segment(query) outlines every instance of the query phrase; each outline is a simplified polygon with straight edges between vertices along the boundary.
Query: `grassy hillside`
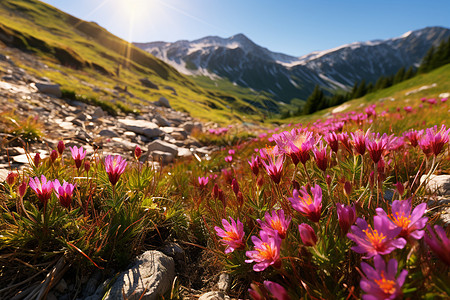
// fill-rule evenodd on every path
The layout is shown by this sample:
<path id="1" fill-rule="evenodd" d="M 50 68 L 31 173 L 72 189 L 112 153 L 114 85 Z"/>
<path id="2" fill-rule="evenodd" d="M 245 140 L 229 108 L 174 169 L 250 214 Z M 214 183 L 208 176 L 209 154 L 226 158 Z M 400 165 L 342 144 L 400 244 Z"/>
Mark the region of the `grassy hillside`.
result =
<path id="1" fill-rule="evenodd" d="M 398 108 L 403 111 L 405 106 L 410 106 L 414 109 L 421 105 L 425 106 L 430 104 L 422 103 L 421 98 L 435 98 L 440 101 L 439 95 L 446 93 L 450 93 L 450 63 L 428 73 L 420 74 L 410 79 L 385 89 L 368 94 L 363 97 L 349 101 L 340 106 L 339 113 L 344 113 L 352 111 L 359 111 L 364 107 L 374 104 L 390 112 L 397 111 Z M 408 124 L 402 122 L 401 126 L 404 126 L 403 131 L 417 126 L 421 121 L 420 127 L 429 126 L 448 122 L 450 112 L 446 111 L 437 111 L 431 116 L 426 115 L 421 118 L 414 120 L 408 120 Z M 282 123 L 305 123 L 324 118 L 330 117 L 338 107 L 332 107 L 307 116 L 296 117 L 276 121 Z M 389 126 L 389 124 L 384 125 Z"/>
<path id="2" fill-rule="evenodd" d="M 34 65 L 13 58 L 16 64 L 40 77 L 44 76 L 61 85 L 65 89 L 123 107 L 140 108 L 146 103 L 157 100 L 162 96 L 166 97 L 175 109 L 187 111 L 194 117 L 225 123 L 238 119 L 251 121 L 259 118 L 256 113 L 258 109 L 241 99 L 232 103 L 226 101 L 227 93 L 223 92 L 219 95 L 200 86 L 165 63 L 127 42 L 113 35 L 95 23 L 81 20 L 37 0 L 5 0 L 0 2 L 0 46 L 5 45 L 21 49 L 23 51 L 37 55 L 48 67 L 37 71 Z M 147 88 L 139 81 L 146 78 L 154 84 Z"/>

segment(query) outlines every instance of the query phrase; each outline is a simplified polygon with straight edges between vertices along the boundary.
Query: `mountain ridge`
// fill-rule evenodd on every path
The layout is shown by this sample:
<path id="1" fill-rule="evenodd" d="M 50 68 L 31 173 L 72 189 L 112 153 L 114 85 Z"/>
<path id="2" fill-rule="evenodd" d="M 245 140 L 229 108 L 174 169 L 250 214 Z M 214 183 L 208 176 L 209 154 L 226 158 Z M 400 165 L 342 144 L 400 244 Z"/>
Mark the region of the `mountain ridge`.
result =
<path id="1" fill-rule="evenodd" d="M 317 51 L 298 57 L 272 51 L 256 44 L 243 34 L 238 34 L 228 38 L 222 38 L 215 36 L 210 36 L 191 41 L 184 40 L 171 43 L 160 42 L 140 43 L 133 43 L 138 47 L 150 53 L 176 68 L 181 73 L 188 75 L 205 75 L 214 78 L 220 77 L 225 78 L 238 85 L 256 90 L 270 93 L 279 101 L 288 102 L 296 98 L 305 100 L 312 91 L 315 85 L 319 85 L 324 89 L 332 92 L 351 88 L 356 81 L 364 80 L 373 82 L 382 75 L 392 75 L 402 67 L 418 66 L 422 57 L 432 45 L 436 45 L 442 40 L 450 37 L 450 29 L 434 26 L 407 32 L 401 36 L 383 40 L 378 39 L 364 42 L 357 42 L 322 51 Z"/>

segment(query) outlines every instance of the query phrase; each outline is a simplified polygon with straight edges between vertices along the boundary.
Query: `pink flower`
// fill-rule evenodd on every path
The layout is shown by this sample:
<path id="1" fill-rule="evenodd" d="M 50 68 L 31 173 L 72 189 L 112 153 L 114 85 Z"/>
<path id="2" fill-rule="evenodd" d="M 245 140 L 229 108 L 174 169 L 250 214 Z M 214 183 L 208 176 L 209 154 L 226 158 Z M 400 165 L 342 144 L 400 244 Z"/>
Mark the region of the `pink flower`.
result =
<path id="1" fill-rule="evenodd" d="M 284 156 L 283 155 L 279 155 L 276 159 L 273 155 L 268 158 L 268 162 L 262 161 L 262 163 L 266 170 L 269 176 L 275 184 L 279 184 L 281 180 L 282 173 L 284 160 Z"/>
<path id="2" fill-rule="evenodd" d="M 301 129 L 293 129 L 289 132 L 285 131 L 279 134 L 274 135 L 274 139 L 280 151 L 290 157 L 295 165 L 297 165 L 299 161 L 305 164 L 310 158 L 309 153 L 314 143 L 313 134 L 312 132 L 307 132 Z"/>
<path id="3" fill-rule="evenodd" d="M 338 203 L 336 203 L 337 212 L 339 225 L 343 234 L 346 234 L 350 228 L 355 222 L 357 217 L 356 214 L 355 207 L 353 206 L 348 206 Z"/>
<path id="4" fill-rule="evenodd" d="M 409 113 L 412 112 L 412 107 L 410 106 L 406 106 L 403 108 L 405 112 Z"/>
<path id="5" fill-rule="evenodd" d="M 447 98 L 442 98 L 441 101 L 443 103 L 444 103 L 449 99 Z"/>
<path id="6" fill-rule="evenodd" d="M 429 235 L 425 234 L 424 238 L 426 242 L 433 252 L 445 263 L 450 266 L 450 239 L 448 238 L 444 229 L 438 225 L 434 225 L 434 232 L 429 224 L 427 228 Z"/>
<path id="7" fill-rule="evenodd" d="M 250 258 L 244 262 L 248 263 L 256 262 L 252 269 L 257 272 L 264 270 L 271 265 L 277 268 L 281 267 L 280 252 L 281 244 L 282 240 L 277 234 L 273 234 L 270 232 L 264 231 L 260 231 L 260 238 L 252 235 L 251 239 L 254 244 L 255 250 L 246 252 L 246 256 Z"/>
<path id="8" fill-rule="evenodd" d="M 64 179 L 63 181 L 63 185 L 61 185 L 57 178 L 53 182 L 53 188 L 57 197 L 59 200 L 61 205 L 66 208 L 69 208 L 71 204 L 72 200 L 73 191 L 75 187 L 75 185 L 67 183 Z"/>
<path id="9" fill-rule="evenodd" d="M 286 236 L 287 230 L 289 226 L 291 219 L 291 217 L 285 217 L 284 212 L 283 210 L 279 210 L 277 211 L 273 210 L 271 214 L 271 216 L 267 211 L 265 214 L 264 222 L 258 219 L 259 220 L 257 220 L 263 230 L 268 231 L 272 230 L 277 232 L 281 239 L 284 239 Z"/>
<path id="10" fill-rule="evenodd" d="M 375 216 L 374 219 L 374 229 L 362 218 L 358 218 L 356 222 L 357 226 L 351 226 L 352 232 L 347 234 L 347 237 L 358 244 L 350 249 L 358 253 L 366 253 L 366 255 L 362 258 L 367 259 L 379 254 L 384 255 L 390 253 L 397 248 L 402 249 L 406 244 L 406 240 L 402 238 L 395 239 L 402 229 L 398 227 L 394 229 L 391 229 L 389 219 L 385 217 Z"/>
<path id="11" fill-rule="evenodd" d="M 200 187 L 202 189 L 206 188 L 207 185 L 209 181 L 209 178 L 207 177 L 198 177 L 199 188 Z"/>
<path id="12" fill-rule="evenodd" d="M 379 133 L 375 134 L 377 135 L 374 134 L 371 139 L 370 137 L 367 143 L 367 152 L 368 150 L 370 156 L 374 163 L 378 163 L 380 160 L 386 153 L 390 148 L 390 143 L 396 139 L 392 136 L 394 135 L 389 136 L 385 134 L 384 133 L 381 137 Z"/>
<path id="13" fill-rule="evenodd" d="M 19 195 L 22 199 L 25 195 L 27 190 L 28 184 L 28 180 L 27 182 L 24 178 L 24 181 L 20 184 L 18 188 Z"/>
<path id="14" fill-rule="evenodd" d="M 313 228 L 309 225 L 305 223 L 303 223 L 299 225 L 298 228 L 300 235 L 302 241 L 305 246 L 311 246 L 311 247 L 315 246 L 317 241 L 317 237 Z"/>
<path id="15" fill-rule="evenodd" d="M 339 142 L 338 135 L 334 132 L 328 132 L 324 137 L 325 141 L 329 144 L 330 147 L 333 152 L 337 153 L 339 148 Z"/>
<path id="16" fill-rule="evenodd" d="M 233 161 L 233 157 L 230 155 L 229 155 L 225 157 L 224 160 L 229 163 L 231 163 Z"/>
<path id="17" fill-rule="evenodd" d="M 404 136 L 408 139 L 411 145 L 411 146 L 416 147 L 418 146 L 418 143 L 422 136 L 424 132 L 424 130 L 416 131 L 418 130 L 411 130 L 406 132 L 402 135 Z"/>
<path id="18" fill-rule="evenodd" d="M 142 149 L 137 145 L 135 146 L 134 155 L 136 160 L 139 160 L 140 156 L 141 158 L 142 153 Z"/>
<path id="19" fill-rule="evenodd" d="M 293 193 L 293 197 L 288 199 L 291 203 L 293 208 L 309 219 L 314 222 L 318 222 L 320 220 L 322 205 L 322 190 L 319 185 L 316 184 L 314 188 L 311 188 L 311 190 L 313 197 L 309 195 L 305 187 L 302 187 L 300 190 L 294 189 Z M 301 194 L 300 196 L 299 191 Z"/>
<path id="20" fill-rule="evenodd" d="M 38 153 L 36 153 L 33 160 L 35 166 L 38 167 L 40 163 L 41 159 L 40 154 Z"/>
<path id="21" fill-rule="evenodd" d="M 290 298 L 285 288 L 279 284 L 271 281 L 264 281 L 264 285 L 274 298 L 274 299 L 281 300 L 290 300 Z"/>
<path id="22" fill-rule="evenodd" d="M 376 209 L 377 214 L 382 217 L 388 217 L 391 222 L 391 228 L 401 228 L 401 233 L 400 231 L 399 236 L 407 239 L 411 237 L 418 240 L 422 238 L 424 234 L 424 230 L 422 230 L 425 226 L 428 219 L 427 217 L 422 217 L 426 209 L 426 203 L 422 203 L 416 206 L 411 213 L 411 200 L 395 200 L 392 204 L 392 213 L 388 216 L 385 211 L 381 208 Z"/>
<path id="23" fill-rule="evenodd" d="M 261 163 L 259 156 L 252 156 L 251 159 L 251 161 L 248 161 L 249 164 L 252 171 L 255 176 L 257 176 L 259 172 L 259 168 Z"/>
<path id="24" fill-rule="evenodd" d="M 229 151 L 228 149 L 228 154 L 230 155 L 234 155 L 235 154 L 235 150 L 234 149 L 230 149 Z"/>
<path id="25" fill-rule="evenodd" d="M 112 155 L 108 155 L 105 159 L 105 169 L 108 175 L 110 181 L 113 186 L 117 183 L 120 177 L 124 172 L 127 165 L 127 163 L 125 159 L 124 159 L 119 155 L 117 155 L 113 157 Z"/>
<path id="26" fill-rule="evenodd" d="M 325 172 L 328 167 L 328 163 L 331 157 L 331 152 L 327 150 L 327 145 L 324 146 L 322 141 L 320 141 L 318 146 L 313 148 L 313 152 L 315 159 L 317 165 L 319 169 Z"/>
<path id="27" fill-rule="evenodd" d="M 438 131 L 437 126 L 426 129 L 426 132 L 419 141 L 419 145 L 422 150 L 427 156 L 433 154 L 436 156 L 441 152 L 445 144 L 449 142 L 450 127 L 448 130 L 443 124 Z"/>
<path id="28" fill-rule="evenodd" d="M 71 151 L 72 157 L 74 160 L 77 168 L 79 169 L 81 165 L 83 159 L 85 158 L 86 154 L 86 150 L 83 149 L 83 147 L 78 148 L 77 146 L 72 147 L 74 148 L 70 147 L 69 148 Z"/>
<path id="29" fill-rule="evenodd" d="M 215 225 L 215 230 L 217 235 L 222 238 L 220 242 L 228 247 L 223 251 L 227 254 L 232 252 L 238 249 L 245 249 L 244 239 L 244 235 L 243 224 L 237 218 L 237 222 L 232 218 L 230 216 L 231 224 L 226 220 L 222 218 L 223 229 Z"/>
<path id="30" fill-rule="evenodd" d="M 43 175 L 41 175 L 41 179 L 40 181 L 38 177 L 32 178 L 30 178 L 29 186 L 33 189 L 36 194 L 41 202 L 45 205 L 46 205 L 51 196 L 52 191 L 53 187 L 53 183 L 51 181 L 47 181 L 47 178 Z"/>
<path id="31" fill-rule="evenodd" d="M 398 263 L 396 259 L 392 259 L 388 262 L 387 269 L 384 259 L 379 255 L 374 256 L 374 264 L 375 268 L 373 268 L 368 264 L 364 262 L 361 263 L 361 268 L 365 275 L 360 282 L 360 287 L 366 294 L 362 296 L 362 299 L 367 300 L 372 300 L 381 299 L 386 300 L 397 299 L 402 293 L 401 288 L 405 280 L 408 273 L 407 270 L 402 270 L 398 278 L 396 278 Z"/>

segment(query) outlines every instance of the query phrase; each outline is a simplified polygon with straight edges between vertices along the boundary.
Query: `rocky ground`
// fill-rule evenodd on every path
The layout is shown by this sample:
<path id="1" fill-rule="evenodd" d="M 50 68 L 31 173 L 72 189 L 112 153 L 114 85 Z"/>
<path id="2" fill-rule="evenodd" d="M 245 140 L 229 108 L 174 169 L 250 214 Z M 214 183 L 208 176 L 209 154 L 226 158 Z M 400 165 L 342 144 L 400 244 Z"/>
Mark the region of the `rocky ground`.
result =
<path id="1" fill-rule="evenodd" d="M 153 161 L 155 165 L 170 163 L 178 157 L 189 156 L 195 154 L 201 156 L 208 155 L 215 148 L 202 146 L 196 139 L 190 136 L 193 131 L 201 131 L 205 129 L 205 125 L 191 118 L 188 114 L 173 110 L 167 100 L 163 97 L 157 101 L 140 107 L 140 115 L 124 114 L 114 117 L 108 114 L 100 108 L 80 102 L 61 98 L 61 92 L 58 86 L 51 83 L 45 78 L 38 78 L 29 74 L 23 69 L 17 66 L 13 59 L 5 55 L 0 54 L 0 102 L 2 114 L 12 113 L 22 119 L 32 118 L 41 126 L 42 138 L 38 141 L 27 144 L 11 135 L 0 131 L 2 142 L 0 150 L 0 180 L 4 179 L 8 171 L 12 169 L 21 169 L 29 164 L 29 157 L 24 153 L 27 148 L 31 154 L 40 153 L 41 157 L 46 157 L 51 149 L 55 149 L 59 140 L 63 140 L 67 147 L 74 146 L 83 146 L 87 151 L 88 155 L 98 151 L 101 155 L 114 154 L 119 154 L 126 157 L 131 157 L 137 144 L 144 151 L 144 158 Z M 218 126 L 210 123 L 207 127 Z M 36 62 L 36 66 L 45 67 Z"/>

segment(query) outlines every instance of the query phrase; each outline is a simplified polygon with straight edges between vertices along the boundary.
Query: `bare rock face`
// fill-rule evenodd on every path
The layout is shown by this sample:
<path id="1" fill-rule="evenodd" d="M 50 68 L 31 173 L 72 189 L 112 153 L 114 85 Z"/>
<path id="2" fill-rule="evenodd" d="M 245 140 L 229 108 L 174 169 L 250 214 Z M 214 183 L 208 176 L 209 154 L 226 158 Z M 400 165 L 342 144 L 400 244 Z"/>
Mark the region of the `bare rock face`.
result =
<path id="1" fill-rule="evenodd" d="M 148 251 L 136 258 L 135 263 L 131 268 L 121 273 L 112 287 L 105 299 L 111 300 L 124 299 L 123 295 L 125 295 L 127 300 L 135 300 L 139 299 L 150 300 L 155 300 L 169 290 L 175 277 L 175 265 L 173 259 L 158 251 Z"/>

